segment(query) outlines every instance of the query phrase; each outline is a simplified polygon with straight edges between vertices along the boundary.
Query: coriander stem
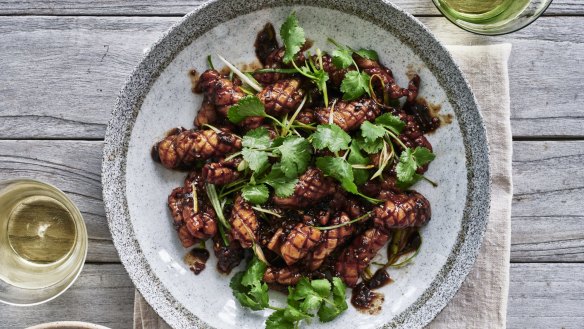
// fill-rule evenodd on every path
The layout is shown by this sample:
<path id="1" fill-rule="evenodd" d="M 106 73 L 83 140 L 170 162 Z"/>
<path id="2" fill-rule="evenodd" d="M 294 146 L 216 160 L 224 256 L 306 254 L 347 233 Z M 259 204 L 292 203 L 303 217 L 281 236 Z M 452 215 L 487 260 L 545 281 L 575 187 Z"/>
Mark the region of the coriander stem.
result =
<path id="1" fill-rule="evenodd" d="M 263 208 L 259 206 L 252 206 L 251 208 L 255 210 L 263 213 L 270 214 L 279 218 L 283 217 L 279 214 L 273 211 L 266 209 Z"/>
<path id="2" fill-rule="evenodd" d="M 299 113 L 302 109 L 307 99 L 307 96 L 305 96 L 300 104 L 297 109 L 289 120 L 287 125 L 282 130 L 282 136 L 288 135 L 287 134 L 296 118 Z"/>
<path id="3" fill-rule="evenodd" d="M 344 48 L 344 47 L 340 45 L 337 41 L 329 37 L 328 36 L 327 40 L 330 44 L 331 43 L 338 48 Z"/>
<path id="4" fill-rule="evenodd" d="M 388 129 L 385 129 L 388 134 L 401 145 L 404 149 L 404 150 L 409 148 L 394 134 L 394 133 Z"/>
<path id="5" fill-rule="evenodd" d="M 295 125 L 294 123 L 291 127 L 294 128 L 300 128 L 315 131 L 316 129 L 316 127 L 302 123 L 298 121 L 295 121 Z"/>
<path id="6" fill-rule="evenodd" d="M 215 211 L 220 223 L 228 229 L 230 229 L 231 228 L 229 224 L 224 216 L 223 212 L 218 195 L 216 190 L 215 185 L 206 183 L 206 191 L 210 201 Z"/>
<path id="7" fill-rule="evenodd" d="M 358 164 L 354 164 L 350 166 L 355 169 L 371 169 L 375 167 L 374 165 L 366 165 Z"/>
<path id="8" fill-rule="evenodd" d="M 229 246 L 229 241 L 226 236 L 224 229 L 222 225 L 220 225 L 218 226 L 221 237 L 225 245 L 225 246 Z"/>
<path id="9" fill-rule="evenodd" d="M 204 127 L 208 127 L 209 128 L 217 133 L 220 133 L 221 131 L 221 130 L 209 124 L 205 124 L 207 123 L 203 124 Z"/>
<path id="10" fill-rule="evenodd" d="M 220 60 L 224 62 L 227 67 L 237 75 L 240 79 L 251 87 L 258 92 L 260 92 L 263 88 L 256 83 L 250 79 L 243 73 L 233 65 L 220 55 L 216 55 L 220 58 Z"/>
<path id="11" fill-rule="evenodd" d="M 319 230 L 329 230 L 334 229 L 348 225 L 352 224 L 368 217 L 372 214 L 372 211 L 371 211 L 357 218 L 347 222 L 341 223 L 336 225 L 321 227 L 313 227 Z"/>
<path id="12" fill-rule="evenodd" d="M 279 308 L 274 306 L 268 305 L 267 308 L 270 309 L 271 309 L 275 311 L 281 311 L 285 309 L 283 308 Z"/>
<path id="13" fill-rule="evenodd" d="M 293 65 L 296 69 L 298 72 L 299 73 L 313 80 L 317 79 L 315 78 L 317 77 L 308 74 L 299 69 L 298 67 L 295 62 L 296 61 L 291 61 Z"/>
<path id="14" fill-rule="evenodd" d="M 243 152 L 240 151 L 236 152 L 230 155 L 223 160 L 226 161 L 227 161 L 232 159 L 242 154 L 242 153 Z"/>
<path id="15" fill-rule="evenodd" d="M 272 116 L 266 114 L 266 118 L 268 118 L 272 120 L 281 127 L 284 127 L 284 125 L 276 118 Z"/>
<path id="16" fill-rule="evenodd" d="M 426 180 L 428 182 L 434 187 L 438 187 L 438 184 L 437 183 L 422 175 L 422 179 Z"/>
<path id="17" fill-rule="evenodd" d="M 211 55 L 209 54 L 207 57 L 207 64 L 210 69 L 215 70 L 215 68 L 213 64 Z"/>
<path id="18" fill-rule="evenodd" d="M 255 71 L 254 73 L 276 73 L 291 74 L 298 73 L 298 70 L 296 69 L 290 69 L 264 68 L 265 69 L 260 69 Z"/>

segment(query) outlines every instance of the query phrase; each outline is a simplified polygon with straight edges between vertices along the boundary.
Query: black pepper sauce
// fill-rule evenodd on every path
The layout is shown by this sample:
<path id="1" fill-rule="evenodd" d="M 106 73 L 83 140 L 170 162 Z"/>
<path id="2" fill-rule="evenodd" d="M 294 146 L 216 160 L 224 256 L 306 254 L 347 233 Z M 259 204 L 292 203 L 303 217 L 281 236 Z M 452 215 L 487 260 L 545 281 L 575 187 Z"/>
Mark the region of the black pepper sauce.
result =
<path id="1" fill-rule="evenodd" d="M 197 275 L 201 273 L 205 269 L 206 265 L 206 261 L 209 259 L 210 255 L 206 249 L 202 248 L 194 248 L 186 254 L 183 259 L 193 273 Z"/>
<path id="2" fill-rule="evenodd" d="M 392 282 L 393 281 L 385 269 L 381 268 L 375 272 L 375 273 L 369 280 L 364 280 L 355 287 L 352 291 L 351 303 L 355 308 L 361 312 L 373 315 L 380 313 L 384 299 L 384 294 L 376 292 L 372 290 L 380 288 Z"/>

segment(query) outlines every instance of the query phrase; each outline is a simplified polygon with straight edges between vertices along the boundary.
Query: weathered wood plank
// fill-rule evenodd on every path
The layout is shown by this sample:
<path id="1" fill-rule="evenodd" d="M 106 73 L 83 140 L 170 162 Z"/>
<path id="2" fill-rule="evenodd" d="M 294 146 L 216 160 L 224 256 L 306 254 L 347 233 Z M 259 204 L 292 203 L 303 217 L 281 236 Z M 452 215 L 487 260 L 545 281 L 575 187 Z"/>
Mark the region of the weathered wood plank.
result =
<path id="1" fill-rule="evenodd" d="M 184 15 L 205 1 L 197 0 L 150 1 L 146 0 L 132 1 L 127 0 L 119 1 L 100 0 L 96 1 L 86 0 L 61 0 L 41 1 L 28 0 L 24 1 L 10 0 L 0 1 L 0 15 L 116 15 Z M 584 6 L 579 0 L 555 0 L 544 15 L 584 15 Z M 392 0 L 394 4 L 414 15 L 439 15 L 439 11 L 435 7 L 430 0 L 421 1 L 403 0 Z"/>
<path id="2" fill-rule="evenodd" d="M 511 259 L 515 262 L 564 262 L 584 261 L 584 205 L 581 201 L 584 195 L 584 168 L 580 165 L 584 159 L 584 141 L 567 141 L 565 142 L 514 142 L 514 185 L 515 193 L 512 212 L 512 244 Z M 16 176 L 31 177 L 50 182 L 67 192 L 79 207 L 86 221 L 90 237 L 88 261 L 99 262 L 110 262 L 119 260 L 112 243 L 104 214 L 99 177 L 100 169 L 102 142 L 72 141 L 23 141 L 0 141 L 0 180 Z"/>
<path id="3" fill-rule="evenodd" d="M 584 278 L 581 274 L 584 269 L 584 264 L 511 264 L 510 275 L 510 289 L 509 294 L 507 324 L 509 329 L 516 328 L 553 328 L 576 329 L 582 328 L 584 321 Z"/>
<path id="4" fill-rule="evenodd" d="M 512 260 L 526 262 L 540 261 L 584 261 L 584 207 L 581 202 L 584 198 L 584 141 L 573 141 L 551 142 L 514 142 L 513 169 L 514 192 L 512 214 Z"/>
<path id="5" fill-rule="evenodd" d="M 133 317 L 134 286 L 121 264 L 86 264 L 79 278 L 68 291 L 54 300 L 44 304 L 32 307 L 17 307 L 0 304 L 0 313 L 2 317 L 0 328 L 23 328 L 42 323 L 57 321 L 83 321 L 103 325 L 113 329 L 126 329 L 132 327 Z"/>
<path id="6" fill-rule="evenodd" d="M 67 138 L 94 139 L 103 138 L 106 124 L 117 94 L 125 79 L 142 55 L 144 49 L 154 42 L 177 18 L 145 17 L 0 17 L 0 58 L 9 59 L 3 65 L 0 77 L 0 138 Z M 513 42 L 514 47 L 510 61 L 511 96 L 513 133 L 515 137 L 546 136 L 584 136 L 584 100 L 580 94 L 584 87 L 582 57 L 584 53 L 584 34 L 572 32 L 584 24 L 584 17 L 544 18 L 522 31 L 507 36 L 488 38 L 472 35 L 457 28 L 438 17 L 422 17 L 423 21 L 446 43 L 461 44 L 474 44 L 494 42 Z"/>
<path id="7" fill-rule="evenodd" d="M 3 67 L 3 73 L 0 77 L 0 138 L 102 138 L 110 111 L 116 96 L 126 77 L 142 55 L 143 50 L 156 40 L 177 18 L 143 17 L 104 18 L 86 17 L 0 17 L 0 58 L 10 59 Z M 582 57 L 584 53 L 584 34 L 572 32 L 584 23 L 584 17 L 544 18 L 522 31 L 507 36 L 487 38 L 467 33 L 446 22 L 444 18 L 422 17 L 423 21 L 446 43 L 459 44 L 474 44 L 494 42 L 513 42 L 514 47 L 510 61 L 511 96 L 513 133 L 515 137 L 544 136 L 584 136 L 584 100 L 580 94 L 584 87 Z"/>
<path id="8" fill-rule="evenodd" d="M 33 311 L 29 308 L 14 307 L 0 304 L 0 314 L 2 314 L 2 325 L 6 328 L 22 328 L 38 323 L 61 320 L 76 320 L 87 321 L 107 326 L 113 329 L 130 328 L 132 324 L 133 300 L 134 288 L 121 264 L 87 264 L 78 280 L 68 291 L 58 298 L 46 304 L 35 306 Z M 543 329 L 554 328 L 579 329 L 584 321 L 584 278 L 581 274 L 584 270 L 584 264 L 511 264 L 510 275 L 510 286 L 508 312 L 508 328 L 524 328 Z"/>

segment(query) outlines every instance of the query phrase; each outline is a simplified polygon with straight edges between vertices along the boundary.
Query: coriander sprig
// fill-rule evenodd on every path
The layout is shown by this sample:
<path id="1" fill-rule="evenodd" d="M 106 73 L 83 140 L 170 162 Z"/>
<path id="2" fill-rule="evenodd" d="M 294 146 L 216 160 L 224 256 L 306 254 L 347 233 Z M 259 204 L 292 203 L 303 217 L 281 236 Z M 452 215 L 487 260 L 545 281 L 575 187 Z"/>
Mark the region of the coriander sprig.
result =
<path id="1" fill-rule="evenodd" d="M 386 113 L 376 118 L 375 123 L 365 122 L 361 125 L 360 130 L 361 139 L 359 139 L 358 143 L 361 149 L 368 153 L 378 153 L 381 149 L 379 170 L 372 177 L 372 179 L 380 176 L 384 169 L 390 161 L 397 161 L 396 170 L 398 181 L 398 187 L 406 189 L 424 177 L 422 175 L 416 174 L 416 170 L 432 161 L 436 156 L 427 148 L 418 146 L 413 150 L 405 145 L 398 135 L 401 133 L 406 124 L 396 116 Z M 393 143 L 400 144 L 402 151 L 398 159 L 394 148 Z M 434 185 L 434 182 L 428 180 Z"/>
<path id="2" fill-rule="evenodd" d="M 327 322 L 334 319 L 348 308 L 346 301 L 346 286 L 339 277 L 333 277 L 330 281 L 325 279 L 310 280 L 304 276 L 294 287 L 289 287 L 287 302 L 285 307 L 277 307 L 270 304 L 268 292 L 269 288 L 262 278 L 268 266 L 256 256 L 249 263 L 247 269 L 234 275 L 230 283 L 234 296 L 242 306 L 255 310 L 271 309 L 275 311 L 266 320 L 265 329 L 288 328 L 296 328 L 301 320 L 309 320 L 318 315 L 320 322 Z"/>

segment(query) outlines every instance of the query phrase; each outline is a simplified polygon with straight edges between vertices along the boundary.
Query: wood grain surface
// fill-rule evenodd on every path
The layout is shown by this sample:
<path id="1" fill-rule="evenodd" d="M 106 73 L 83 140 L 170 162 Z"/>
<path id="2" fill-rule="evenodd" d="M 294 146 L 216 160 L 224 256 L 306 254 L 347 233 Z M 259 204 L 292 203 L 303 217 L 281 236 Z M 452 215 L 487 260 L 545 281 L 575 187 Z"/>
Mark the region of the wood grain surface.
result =
<path id="1" fill-rule="evenodd" d="M 204 2 L 203 0 L 181 0 L 161 1 L 139 0 L 135 1 L 129 0 L 112 1 L 108 0 L 46 0 L 42 1 L 30 0 L 2 0 L 0 4 L 0 15 L 114 15 L 165 16 L 169 15 L 182 16 Z M 391 0 L 392 3 L 414 15 L 440 15 L 439 11 L 435 7 L 431 0 Z M 544 15 L 573 15 L 584 14 L 584 4 L 578 0 L 554 0 Z"/>
<path id="2" fill-rule="evenodd" d="M 30 325 L 57 320 L 77 320 L 93 322 L 113 328 L 131 328 L 134 287 L 119 261 L 105 219 L 100 183 L 102 141 L 108 118 L 120 88 L 147 48 L 185 14 L 204 1 L 198 0 L 147 1 L 114 0 L 0 0 L 0 180 L 17 177 L 31 177 L 52 183 L 65 191 L 79 207 L 86 221 L 90 242 L 87 262 L 79 280 L 62 296 L 46 304 L 29 308 L 12 307 L 0 304 L 0 328 L 24 328 Z M 416 15 L 445 43 L 469 45 L 508 42 L 514 44 L 509 65 L 513 139 L 513 175 L 514 193 L 512 215 L 511 279 L 507 319 L 509 328 L 584 328 L 584 145 L 584 2 L 579 0 L 555 0 L 543 17 L 525 29 L 509 35 L 494 37 L 478 36 L 462 31 L 442 18 L 430 0 L 394 0 L 395 4 Z"/>
<path id="3" fill-rule="evenodd" d="M 124 81 L 143 54 L 144 50 L 178 19 L 174 17 L 60 17 L 0 16 L 0 58 L 7 59 L 0 77 L 0 138 L 102 139 L 109 115 Z M 447 44 L 477 44 L 510 42 L 514 45 L 509 65 L 513 133 L 515 138 L 557 138 L 584 137 L 584 69 L 584 33 L 573 33 L 573 29 L 584 26 L 584 17 L 544 17 L 525 29 L 510 35 L 492 38 L 473 35 L 459 29 L 441 17 L 421 17 L 422 22 L 426 24 Z"/>

